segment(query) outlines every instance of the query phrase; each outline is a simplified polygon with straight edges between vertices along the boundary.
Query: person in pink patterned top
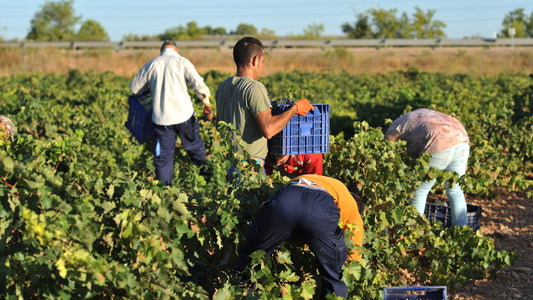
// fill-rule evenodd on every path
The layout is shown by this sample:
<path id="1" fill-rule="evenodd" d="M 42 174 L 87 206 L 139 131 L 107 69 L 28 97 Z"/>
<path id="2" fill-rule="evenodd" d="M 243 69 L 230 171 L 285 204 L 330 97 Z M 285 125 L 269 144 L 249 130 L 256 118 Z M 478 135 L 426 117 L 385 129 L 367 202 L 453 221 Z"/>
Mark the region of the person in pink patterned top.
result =
<path id="1" fill-rule="evenodd" d="M 1 115 L 0 116 L 0 140 L 6 140 L 11 139 L 9 140 L 14 141 L 16 131 L 16 127 L 13 121 L 9 118 L 5 116 Z"/>
<path id="2" fill-rule="evenodd" d="M 437 111 L 428 109 L 418 109 L 401 116 L 393 122 L 386 132 L 386 140 L 395 141 L 399 139 L 406 141 L 408 154 L 413 157 L 419 157 L 422 153 L 429 152 L 432 156 L 429 163 L 432 167 L 455 172 L 462 177 L 466 172 L 470 148 L 468 135 L 460 121 L 453 117 Z M 452 223 L 457 226 L 465 226 L 467 213 L 466 201 L 460 185 L 454 181 L 453 188 L 446 181 L 446 190 L 452 213 Z M 418 187 L 413 198 L 410 203 L 423 215 L 427 197 L 436 179 L 431 180 Z"/>

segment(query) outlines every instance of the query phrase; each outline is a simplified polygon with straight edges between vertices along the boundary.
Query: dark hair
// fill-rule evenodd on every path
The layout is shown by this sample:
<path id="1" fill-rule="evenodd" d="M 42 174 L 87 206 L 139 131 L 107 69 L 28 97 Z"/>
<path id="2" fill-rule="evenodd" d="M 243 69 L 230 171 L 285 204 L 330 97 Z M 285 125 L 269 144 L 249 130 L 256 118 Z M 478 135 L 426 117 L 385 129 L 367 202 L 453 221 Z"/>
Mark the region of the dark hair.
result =
<path id="1" fill-rule="evenodd" d="M 177 45 L 175 41 L 169 40 L 165 40 L 162 45 L 160 49 L 160 51 L 164 51 L 162 50 L 167 46 L 173 46 L 177 48 Z"/>
<path id="2" fill-rule="evenodd" d="M 384 136 L 386 136 L 386 134 L 390 126 L 381 126 L 381 130 Z"/>
<path id="3" fill-rule="evenodd" d="M 244 37 L 238 41 L 235 45 L 233 50 L 233 54 L 234 60 L 237 66 L 243 66 L 247 64 L 255 56 L 259 56 L 263 55 L 264 47 L 261 41 L 253 37 Z"/>
<path id="4" fill-rule="evenodd" d="M 359 214 L 363 215 L 362 214 L 364 209 L 363 197 L 355 193 L 350 191 L 350 193 L 356 202 L 358 208 Z"/>

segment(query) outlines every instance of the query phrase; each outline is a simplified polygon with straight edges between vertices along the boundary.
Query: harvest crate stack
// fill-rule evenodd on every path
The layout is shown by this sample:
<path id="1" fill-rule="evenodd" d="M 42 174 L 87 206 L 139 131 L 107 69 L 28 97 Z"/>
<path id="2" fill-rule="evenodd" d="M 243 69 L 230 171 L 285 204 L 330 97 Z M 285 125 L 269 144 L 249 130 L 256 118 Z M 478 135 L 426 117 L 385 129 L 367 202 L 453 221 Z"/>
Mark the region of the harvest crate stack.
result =
<path id="1" fill-rule="evenodd" d="M 449 227 L 452 226 L 452 219 L 451 210 L 450 206 L 446 205 L 440 205 L 432 203 L 426 203 L 425 212 L 428 221 L 433 222 L 438 221 L 442 222 L 445 227 Z M 472 228 L 474 232 L 480 229 L 481 217 L 482 211 L 482 207 L 475 205 L 467 204 L 467 218 L 466 225 Z"/>
<path id="2" fill-rule="evenodd" d="M 275 154 L 281 155 L 292 154 L 302 154 L 325 153 L 329 152 L 329 137 L 330 129 L 329 104 L 313 104 L 314 110 L 304 116 L 296 115 L 291 118 L 288 123 L 280 133 L 271 138 L 270 143 L 270 151 Z M 272 101 L 272 115 L 278 115 L 284 112 L 290 108 L 292 100 L 288 100 L 281 101 Z"/>
<path id="3" fill-rule="evenodd" d="M 154 136 L 152 121 L 152 105 L 153 101 L 151 93 L 148 92 L 141 95 L 131 95 L 128 100 L 129 106 L 128 120 L 125 123 L 126 128 L 128 129 L 140 144 L 153 140 Z"/>

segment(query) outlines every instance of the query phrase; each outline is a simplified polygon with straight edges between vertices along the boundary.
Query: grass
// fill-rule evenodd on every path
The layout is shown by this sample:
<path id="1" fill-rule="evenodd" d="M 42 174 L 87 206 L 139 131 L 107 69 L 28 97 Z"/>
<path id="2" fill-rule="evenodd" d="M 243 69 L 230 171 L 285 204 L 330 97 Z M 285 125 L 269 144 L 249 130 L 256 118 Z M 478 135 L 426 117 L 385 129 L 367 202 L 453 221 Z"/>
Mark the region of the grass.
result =
<path id="1" fill-rule="evenodd" d="M 367 73 L 372 74 L 416 68 L 421 71 L 453 74 L 458 73 L 477 75 L 489 75 L 503 72 L 512 73 L 522 72 L 533 73 L 533 48 L 508 47 L 476 48 L 449 48 L 445 47 L 435 48 L 327 48 L 309 49 L 266 49 L 266 58 L 263 72 L 264 76 L 280 71 L 296 70 L 314 72 L 345 72 L 355 74 Z M 141 66 L 159 54 L 158 49 L 128 49 L 124 50 L 104 49 L 85 49 L 77 50 L 46 47 L 42 48 L 0 48 L 0 76 L 8 76 L 14 74 L 39 72 L 48 73 L 62 73 L 72 69 L 100 72 L 107 71 L 130 77 L 137 73 Z M 180 54 L 191 60 L 200 74 L 213 70 L 230 73 L 236 72 L 231 49 L 180 49 Z"/>

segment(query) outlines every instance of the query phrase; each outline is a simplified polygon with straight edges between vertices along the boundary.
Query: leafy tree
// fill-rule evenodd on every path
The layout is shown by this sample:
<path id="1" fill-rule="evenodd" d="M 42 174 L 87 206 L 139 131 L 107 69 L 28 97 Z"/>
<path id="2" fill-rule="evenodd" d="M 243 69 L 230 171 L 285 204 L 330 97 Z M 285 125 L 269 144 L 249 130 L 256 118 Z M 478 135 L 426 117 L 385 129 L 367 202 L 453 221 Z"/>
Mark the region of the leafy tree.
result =
<path id="1" fill-rule="evenodd" d="M 276 39 L 276 36 L 275 31 L 267 28 L 262 28 L 259 34 L 258 35 L 259 38 L 263 40 L 274 39 Z"/>
<path id="2" fill-rule="evenodd" d="M 199 27 L 196 21 L 192 21 L 188 23 L 187 22 L 186 33 L 190 38 L 191 39 L 200 39 L 202 35 L 206 34 L 206 30 L 203 28 Z"/>
<path id="3" fill-rule="evenodd" d="M 415 26 L 410 20 L 408 15 L 406 14 L 408 13 L 403 12 L 399 22 L 400 22 L 401 26 L 396 32 L 396 37 L 399 38 L 413 38 L 415 30 L 414 26 Z"/>
<path id="4" fill-rule="evenodd" d="M 432 20 L 436 12 L 437 11 L 429 9 L 425 14 L 424 11 L 418 7 L 415 7 L 415 12 L 413 16 L 413 22 L 412 22 L 414 33 L 417 38 L 437 38 L 445 36 L 443 28 L 447 27 L 445 23 L 439 20 Z"/>
<path id="5" fill-rule="evenodd" d="M 163 40 L 177 40 L 181 39 L 182 40 L 187 39 L 189 38 L 185 38 L 185 27 L 181 25 L 177 26 L 166 29 L 163 33 L 158 35 L 158 39 Z"/>
<path id="6" fill-rule="evenodd" d="M 257 35 L 258 31 L 258 30 L 251 24 L 242 23 L 238 25 L 234 33 L 233 31 L 232 34 L 239 35 Z"/>
<path id="7" fill-rule="evenodd" d="M 196 21 L 192 21 L 186 24 L 188 25 L 185 27 L 181 25 L 168 29 L 163 33 L 158 36 L 161 40 L 197 40 L 202 38 L 202 35 L 206 34 L 206 28 L 199 28 Z"/>
<path id="8" fill-rule="evenodd" d="M 76 16 L 73 7 L 73 0 L 64 0 L 59 2 L 46 2 L 37 13 L 36 13 L 31 21 L 31 28 L 26 38 L 31 40 L 40 41 L 64 41 L 73 40 L 75 37 L 75 33 L 74 28 L 80 19 L 80 16 Z"/>
<path id="9" fill-rule="evenodd" d="M 205 29 L 207 35 L 226 35 L 226 30 L 224 27 L 220 27 L 212 28 L 211 26 L 207 26 L 203 28 Z"/>
<path id="10" fill-rule="evenodd" d="M 435 14 L 434 10 L 423 11 L 417 6 L 411 19 L 404 11 L 399 18 L 396 9 L 384 10 L 386 9 L 371 9 L 366 12 L 358 15 L 356 23 L 353 25 L 347 22 L 341 25 L 343 32 L 347 34 L 349 38 L 361 39 L 364 38 L 434 38 L 445 36 L 443 29 L 447 25 L 439 20 L 432 20 Z"/>
<path id="11" fill-rule="evenodd" d="M 353 27 L 349 22 L 342 24 L 342 31 L 347 34 L 349 38 L 356 39 L 370 39 L 374 38 L 373 32 L 369 23 L 369 19 L 368 14 L 362 13 L 358 15 L 357 20 Z"/>
<path id="12" fill-rule="evenodd" d="M 526 30 L 529 37 L 533 37 L 533 11 L 532 11 L 529 17 L 529 21 L 527 25 L 526 23 Z"/>
<path id="13" fill-rule="evenodd" d="M 83 22 L 77 34 L 78 41 L 109 41 L 109 37 L 107 33 L 100 23 L 94 20 L 90 19 Z"/>
<path id="14" fill-rule="evenodd" d="M 403 26 L 408 25 L 402 23 L 396 16 L 397 9 L 392 9 L 388 10 L 382 9 L 370 9 L 369 12 L 372 17 L 372 21 L 371 23 L 374 28 L 375 36 L 378 38 L 397 38 L 400 31 Z"/>
<path id="15" fill-rule="evenodd" d="M 303 36 L 308 39 L 319 39 L 324 30 L 324 25 L 322 24 L 318 24 L 314 23 L 309 25 L 308 26 L 307 28 L 303 30 Z"/>
<path id="16" fill-rule="evenodd" d="M 122 40 L 125 41 L 151 41 L 160 40 L 158 36 L 156 35 L 152 36 L 148 35 L 127 34 L 123 36 Z"/>
<path id="17" fill-rule="evenodd" d="M 515 33 L 514 37 L 523 38 L 529 36 L 533 36 L 533 11 L 530 18 L 526 16 L 523 8 L 520 8 L 510 12 L 505 16 L 502 24 L 503 28 L 501 32 L 501 36 L 506 37 L 510 37 L 509 31 L 510 27 L 515 29 Z"/>

